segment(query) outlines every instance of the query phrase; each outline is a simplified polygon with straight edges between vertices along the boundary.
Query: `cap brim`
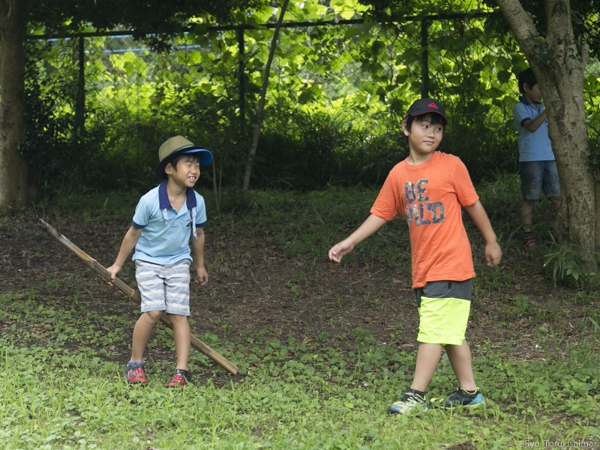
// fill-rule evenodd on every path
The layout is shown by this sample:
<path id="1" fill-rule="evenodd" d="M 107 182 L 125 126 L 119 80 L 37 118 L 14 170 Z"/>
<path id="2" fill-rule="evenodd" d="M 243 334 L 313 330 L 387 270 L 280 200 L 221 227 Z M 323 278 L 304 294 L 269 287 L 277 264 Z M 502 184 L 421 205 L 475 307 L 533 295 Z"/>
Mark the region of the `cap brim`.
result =
<path id="1" fill-rule="evenodd" d="M 178 154 L 191 154 L 200 153 L 200 164 L 203 165 L 207 165 L 211 163 L 213 158 L 212 159 L 212 154 L 208 149 L 202 148 L 197 148 L 195 149 L 187 150 L 180 153 Z"/>
<path id="2" fill-rule="evenodd" d="M 409 114 L 408 112 L 405 116 L 405 120 L 408 116 L 416 117 L 428 114 L 436 114 L 441 116 L 444 120 L 446 127 L 448 124 L 448 120 L 446 116 L 440 112 L 438 111 L 423 111 L 425 112 L 420 112 Z"/>
<path id="3" fill-rule="evenodd" d="M 200 165 L 207 165 L 211 163 L 213 159 L 212 154 L 208 149 L 202 147 L 196 146 L 192 147 L 185 147 L 178 149 L 174 151 L 162 160 L 159 164 L 156 169 L 156 175 L 162 179 L 166 178 L 165 168 L 172 160 L 181 155 L 186 154 L 193 154 L 200 153 Z"/>

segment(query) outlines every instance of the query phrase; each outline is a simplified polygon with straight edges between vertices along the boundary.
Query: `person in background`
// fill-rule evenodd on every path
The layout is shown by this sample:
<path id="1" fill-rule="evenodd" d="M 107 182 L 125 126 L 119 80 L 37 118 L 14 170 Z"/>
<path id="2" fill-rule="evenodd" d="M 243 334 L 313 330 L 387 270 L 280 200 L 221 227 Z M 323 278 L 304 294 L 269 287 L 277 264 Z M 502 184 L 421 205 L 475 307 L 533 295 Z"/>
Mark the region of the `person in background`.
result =
<path id="1" fill-rule="evenodd" d="M 561 193 L 556 162 L 548 132 L 548 125 L 545 109 L 541 102 L 542 95 L 536 77 L 530 67 L 520 73 L 518 77 L 518 84 L 521 95 L 520 100 L 514 107 L 513 112 L 514 122 L 518 131 L 518 137 L 521 187 L 523 199 L 521 210 L 522 227 L 524 231 L 523 244 L 527 249 L 534 245 L 534 241 L 532 229 L 534 205 L 539 198 L 541 189 L 557 210 L 561 205 Z"/>

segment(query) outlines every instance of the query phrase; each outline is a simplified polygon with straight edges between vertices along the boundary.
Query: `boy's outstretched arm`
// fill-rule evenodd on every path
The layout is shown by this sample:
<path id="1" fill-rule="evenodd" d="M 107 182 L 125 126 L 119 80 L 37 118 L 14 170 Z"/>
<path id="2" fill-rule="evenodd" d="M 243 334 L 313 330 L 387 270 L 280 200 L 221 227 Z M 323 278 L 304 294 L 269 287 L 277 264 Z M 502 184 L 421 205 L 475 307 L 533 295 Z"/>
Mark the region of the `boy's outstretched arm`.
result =
<path id="1" fill-rule="evenodd" d="M 355 246 L 373 234 L 384 225 L 388 221 L 372 214 L 371 214 L 359 228 L 347 238 L 335 245 L 330 249 L 328 254 L 330 259 L 339 263 L 343 257 L 345 255 L 352 251 Z"/>
<path id="2" fill-rule="evenodd" d="M 486 243 L 485 252 L 485 256 L 488 267 L 493 267 L 499 264 L 502 256 L 502 251 L 497 241 L 496 236 L 483 206 L 479 200 L 473 204 L 464 208 L 470 216 L 473 221 L 482 234 Z"/>
<path id="3" fill-rule="evenodd" d="M 208 274 L 205 265 L 204 259 L 205 237 L 204 228 L 196 227 L 197 238 L 192 236 L 192 247 L 194 254 L 194 258 L 197 276 L 194 281 L 199 284 L 204 285 L 208 282 Z"/>
<path id="4" fill-rule="evenodd" d="M 124 237 L 117 257 L 115 261 L 112 266 L 108 267 L 107 270 L 111 276 L 111 280 L 114 281 L 114 280 L 121 269 L 126 260 L 128 256 L 134 248 L 138 241 L 141 235 L 142 229 L 138 229 L 132 226 L 131 226 Z"/>

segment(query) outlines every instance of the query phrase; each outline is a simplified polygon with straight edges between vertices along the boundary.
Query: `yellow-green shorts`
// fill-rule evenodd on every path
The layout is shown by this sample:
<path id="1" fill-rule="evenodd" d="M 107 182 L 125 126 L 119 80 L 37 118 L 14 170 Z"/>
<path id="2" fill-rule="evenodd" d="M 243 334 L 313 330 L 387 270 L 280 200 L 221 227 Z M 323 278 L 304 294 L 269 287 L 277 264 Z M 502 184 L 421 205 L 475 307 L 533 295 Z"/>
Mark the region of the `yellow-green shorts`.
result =
<path id="1" fill-rule="evenodd" d="M 420 322 L 417 342 L 424 343 L 461 346 L 464 340 L 471 306 L 472 279 L 463 282 L 445 281 L 428 282 L 423 288 L 414 289 L 419 310 Z"/>

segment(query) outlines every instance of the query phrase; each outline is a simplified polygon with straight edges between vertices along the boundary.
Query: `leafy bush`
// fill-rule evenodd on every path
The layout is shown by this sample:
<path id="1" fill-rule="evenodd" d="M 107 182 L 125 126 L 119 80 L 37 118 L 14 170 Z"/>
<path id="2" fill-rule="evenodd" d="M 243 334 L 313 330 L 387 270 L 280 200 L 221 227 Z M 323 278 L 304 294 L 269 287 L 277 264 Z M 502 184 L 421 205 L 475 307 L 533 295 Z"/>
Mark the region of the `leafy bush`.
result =
<path id="1" fill-rule="evenodd" d="M 305 190 L 319 189 L 331 184 L 355 184 L 365 160 L 365 155 L 368 151 L 368 146 L 364 144 L 368 138 L 365 132 L 354 130 L 351 124 L 345 123 L 323 112 L 311 114 L 296 110 L 279 109 L 269 113 L 269 119 L 265 124 L 257 152 L 257 157 L 253 171 L 252 186 Z"/>
<path id="2" fill-rule="evenodd" d="M 247 49 L 243 78 L 240 73 L 237 34 L 226 32 L 213 36 L 187 34 L 173 38 L 173 51 L 160 53 L 143 49 L 130 37 L 96 37 L 85 41 L 85 90 L 79 88 L 77 39 L 29 41 L 26 80 L 28 135 L 20 150 L 31 166 L 32 177 L 40 190 L 52 194 L 83 188 L 100 191 L 133 188 L 148 188 L 157 182 L 154 172 L 159 144 L 177 133 L 214 151 L 214 165 L 201 175 L 201 187 L 240 187 L 251 144 L 263 66 L 268 47 L 260 29 L 245 33 Z M 421 54 L 412 38 L 422 30 L 416 23 L 402 27 L 402 39 L 394 29 L 334 27 L 300 31 L 285 36 L 271 77 L 251 187 L 310 191 L 331 186 L 379 186 L 391 168 L 408 154 L 400 129 L 402 116 L 421 88 L 419 79 Z M 475 183 L 495 179 L 497 174 L 517 172 L 516 135 L 510 114 L 517 93 L 514 76 L 526 63 L 510 39 L 500 38 L 501 45 L 485 31 L 483 24 L 475 18 L 470 24 L 432 21 L 429 95 L 441 100 L 451 120 L 440 150 L 457 155 L 465 162 Z M 593 167 L 598 166 L 598 95 L 597 60 L 592 60 L 584 83 Z M 85 116 L 77 105 L 85 91 Z M 304 55 L 300 60 L 295 58 L 301 48 Z M 462 39 L 451 39 L 459 31 Z"/>
<path id="3" fill-rule="evenodd" d="M 95 126 L 87 131 L 76 126 L 75 97 L 77 86 L 73 77 L 60 80 L 43 75 L 37 61 L 44 53 L 44 47 L 29 45 L 28 52 L 25 93 L 27 133 L 26 139 L 20 144 L 19 150 L 29 164 L 30 178 L 35 187 L 50 196 L 66 194 L 74 190 L 108 191 L 155 183 L 156 179 L 152 168 L 156 163 L 156 146 L 153 141 L 152 161 L 139 149 L 147 141 L 142 138 L 146 129 L 155 130 L 150 124 L 134 124 L 126 129 L 115 126 L 125 121 L 117 109 L 110 112 L 92 112 L 97 120 L 92 122 Z M 120 136 L 141 144 L 134 147 L 126 142 L 115 142 L 114 128 L 121 131 Z"/>
<path id="4" fill-rule="evenodd" d="M 573 285 L 578 288 L 583 288 L 587 282 L 593 278 L 598 276 L 598 254 L 590 252 L 584 248 L 575 244 L 564 242 L 558 243 L 552 235 L 552 241 L 549 248 L 544 265 L 552 269 L 552 275 L 555 285 L 561 281 Z M 586 263 L 591 269 L 591 271 L 585 267 Z"/>
<path id="5" fill-rule="evenodd" d="M 449 126 L 445 134 L 439 150 L 459 156 L 469 170 L 472 180 L 477 183 L 483 180 L 494 180 L 498 173 L 518 173 L 518 147 L 513 123 L 508 123 L 495 128 L 489 126 L 482 123 L 476 124 L 455 123 Z"/>

